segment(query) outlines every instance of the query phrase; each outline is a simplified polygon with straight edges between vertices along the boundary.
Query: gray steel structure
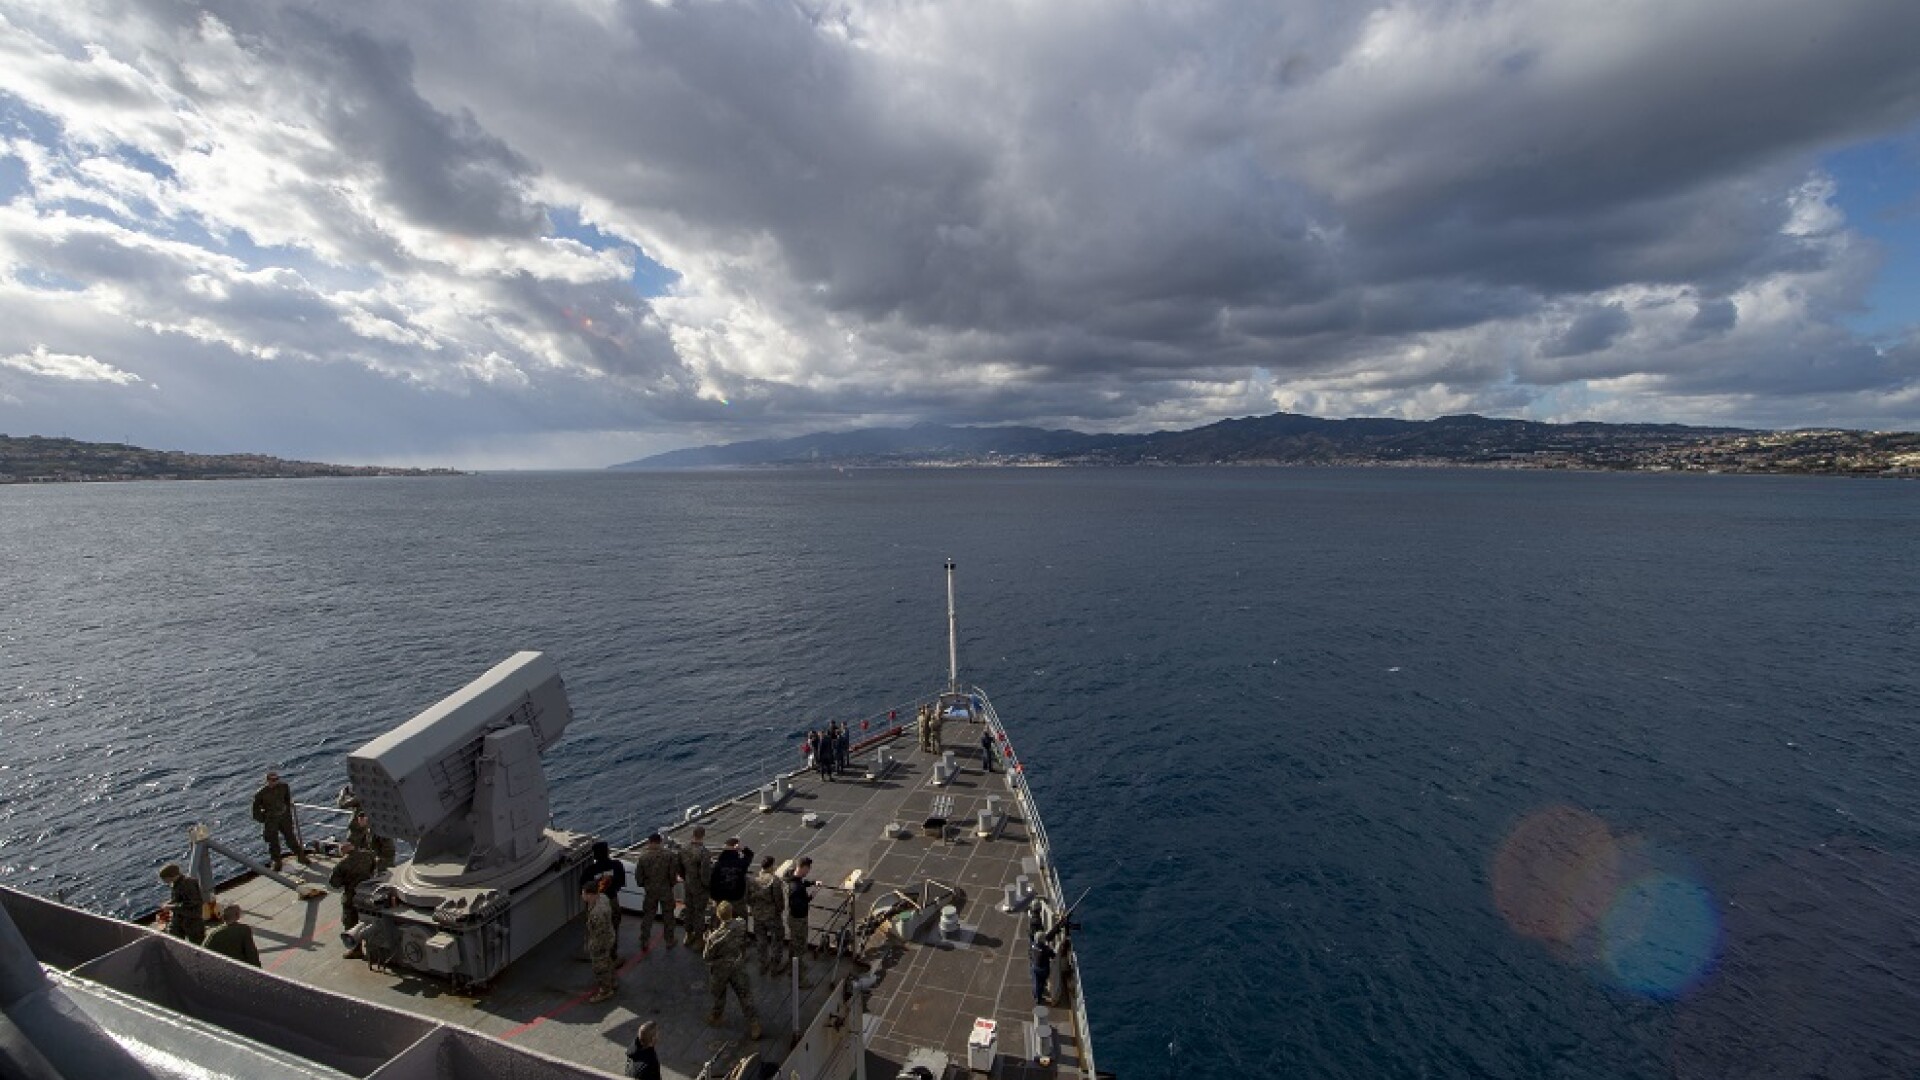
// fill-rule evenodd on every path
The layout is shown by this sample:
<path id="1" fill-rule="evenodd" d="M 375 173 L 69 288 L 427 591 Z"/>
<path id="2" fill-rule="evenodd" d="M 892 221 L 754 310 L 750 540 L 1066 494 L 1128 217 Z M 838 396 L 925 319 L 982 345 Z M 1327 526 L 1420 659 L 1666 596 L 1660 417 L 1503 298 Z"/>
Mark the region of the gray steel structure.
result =
<path id="1" fill-rule="evenodd" d="M 559 671 L 543 653 L 522 651 L 393 730 L 349 754 L 349 778 L 377 833 L 411 841 L 415 854 L 390 873 L 361 884 L 355 899 L 366 921 L 354 934 L 377 960 L 446 978 L 458 987 L 484 984 L 581 912 L 578 877 L 589 857 L 593 836 L 553 829 L 541 754 L 562 736 L 573 715 Z"/>

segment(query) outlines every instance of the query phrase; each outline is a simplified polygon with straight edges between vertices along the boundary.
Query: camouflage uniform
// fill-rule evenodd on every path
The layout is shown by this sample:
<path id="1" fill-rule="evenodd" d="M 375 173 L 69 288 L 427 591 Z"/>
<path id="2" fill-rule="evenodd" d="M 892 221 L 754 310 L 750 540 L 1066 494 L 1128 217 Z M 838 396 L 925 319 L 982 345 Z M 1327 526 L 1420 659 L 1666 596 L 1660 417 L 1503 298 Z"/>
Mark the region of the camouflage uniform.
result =
<path id="1" fill-rule="evenodd" d="M 917 712 L 917 731 L 919 742 L 919 748 L 924 751 L 932 749 L 931 730 L 931 721 L 928 709 L 924 706 Z"/>
<path id="2" fill-rule="evenodd" d="M 662 922 L 662 944 L 670 948 L 673 943 L 674 884 L 677 870 L 676 856 L 659 844 L 650 842 L 642 848 L 635 861 L 636 882 L 644 890 L 640 927 L 640 945 L 643 950 L 649 947 L 653 922 L 656 917 Z"/>
<path id="3" fill-rule="evenodd" d="M 782 923 L 785 904 L 785 889 L 779 877 L 770 870 L 763 870 L 749 883 L 747 899 L 748 911 L 751 917 L 753 937 L 757 940 L 760 966 L 763 973 L 781 969 L 785 967 L 784 929 Z"/>
<path id="4" fill-rule="evenodd" d="M 756 1007 L 744 966 L 748 944 L 747 928 L 743 919 L 734 918 L 717 927 L 706 939 L 703 956 L 708 965 L 708 984 L 713 1006 L 708 1017 L 709 1024 L 719 1024 L 723 1015 L 727 989 L 731 987 L 754 1036 L 758 1036 L 759 1026 Z"/>
<path id="5" fill-rule="evenodd" d="M 376 872 L 392 869 L 396 858 L 396 849 L 393 840 L 374 834 L 370 824 L 356 820 L 349 828 L 346 840 L 356 848 L 368 850 L 373 854 Z"/>
<path id="6" fill-rule="evenodd" d="M 269 850 L 271 860 L 276 864 L 283 858 L 280 841 L 284 836 L 290 852 L 304 865 L 310 862 L 294 833 L 292 798 L 289 785 L 282 781 L 263 785 L 256 793 L 252 802 L 251 817 L 263 825 L 263 839 Z"/>
<path id="7" fill-rule="evenodd" d="M 610 903 L 605 896 L 596 894 L 588 901 L 586 912 L 587 946 L 592 965 L 596 990 L 593 999 L 602 1000 L 612 995 L 616 988 L 615 957 L 616 936 L 613 923 Z"/>
<path id="8" fill-rule="evenodd" d="M 682 915 L 686 941 L 693 942 L 703 940 L 707 927 L 707 915 L 710 902 L 709 886 L 713 860 L 710 851 L 699 841 L 691 841 L 677 852 L 677 863 L 684 889 L 684 907 Z"/>
<path id="9" fill-rule="evenodd" d="M 341 908 L 343 929 L 351 929 L 359 923 L 359 914 L 355 904 L 355 892 L 360 885 L 375 874 L 374 855 L 370 850 L 356 848 L 338 861 L 329 879 L 329 884 L 342 890 Z"/>

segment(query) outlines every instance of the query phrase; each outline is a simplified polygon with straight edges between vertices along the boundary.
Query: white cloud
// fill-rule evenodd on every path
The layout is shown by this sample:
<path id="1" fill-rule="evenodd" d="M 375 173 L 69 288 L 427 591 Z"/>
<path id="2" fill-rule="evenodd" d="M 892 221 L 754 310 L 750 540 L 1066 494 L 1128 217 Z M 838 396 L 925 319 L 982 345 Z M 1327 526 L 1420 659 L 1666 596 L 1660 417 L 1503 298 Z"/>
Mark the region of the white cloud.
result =
<path id="1" fill-rule="evenodd" d="M 40 377 L 75 382 L 102 382 L 128 386 L 142 381 L 139 376 L 102 362 L 92 357 L 49 352 L 44 346 L 36 346 L 29 352 L 0 357 L 0 366 Z"/>

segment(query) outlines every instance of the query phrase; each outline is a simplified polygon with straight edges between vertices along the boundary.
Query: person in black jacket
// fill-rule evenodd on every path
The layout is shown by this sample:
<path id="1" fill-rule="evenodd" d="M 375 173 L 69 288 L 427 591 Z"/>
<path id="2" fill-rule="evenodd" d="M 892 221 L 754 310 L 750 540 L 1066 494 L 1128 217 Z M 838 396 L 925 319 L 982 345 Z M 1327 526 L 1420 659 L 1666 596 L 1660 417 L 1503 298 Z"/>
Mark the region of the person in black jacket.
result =
<path id="1" fill-rule="evenodd" d="M 800 974 L 801 986 L 809 985 L 805 972 L 805 951 L 809 942 L 809 914 L 811 898 L 810 892 L 814 884 L 807 876 L 812 868 L 812 859 L 803 855 L 785 875 L 789 948 L 790 957 Z"/>
<path id="2" fill-rule="evenodd" d="M 176 863 L 168 863 L 159 870 L 159 879 L 170 888 L 170 899 L 165 909 L 169 913 L 167 931 L 170 935 L 182 938 L 196 945 L 202 944 L 205 934 L 205 904 L 200 883 L 193 877 L 184 873 Z"/>
<path id="3" fill-rule="evenodd" d="M 753 849 L 744 847 L 737 836 L 727 839 L 724 849 L 714 858 L 709 884 L 710 899 L 716 903 L 723 901 L 731 902 L 736 910 L 744 911 L 748 884 L 752 871 Z"/>
<path id="4" fill-rule="evenodd" d="M 1030 939 L 1029 953 L 1035 1005 L 1051 1004 L 1048 992 L 1052 965 L 1057 952 L 1051 941 L 1052 934 L 1034 933 Z"/>
<path id="5" fill-rule="evenodd" d="M 662 1072 L 655 1044 L 657 1040 L 657 1026 L 655 1022 L 649 1021 L 641 1024 L 636 1032 L 633 1042 L 626 1052 L 625 1076 L 639 1080 L 661 1080 Z"/>

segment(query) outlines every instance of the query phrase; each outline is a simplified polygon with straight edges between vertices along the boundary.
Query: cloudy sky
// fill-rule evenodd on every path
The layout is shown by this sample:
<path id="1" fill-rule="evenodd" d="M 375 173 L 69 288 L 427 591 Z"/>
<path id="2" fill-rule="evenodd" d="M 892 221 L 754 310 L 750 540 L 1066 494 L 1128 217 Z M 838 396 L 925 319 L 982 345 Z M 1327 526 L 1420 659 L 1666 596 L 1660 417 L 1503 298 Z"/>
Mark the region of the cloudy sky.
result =
<path id="1" fill-rule="evenodd" d="M 1910 0 L 792 0 L 0 0 L 0 431 L 347 461 L 498 467 L 598 466 L 682 446 L 921 420 L 1137 432 L 1275 411 L 1424 418 L 1466 411 L 1520 417 L 1920 429 L 1920 4 Z"/>

